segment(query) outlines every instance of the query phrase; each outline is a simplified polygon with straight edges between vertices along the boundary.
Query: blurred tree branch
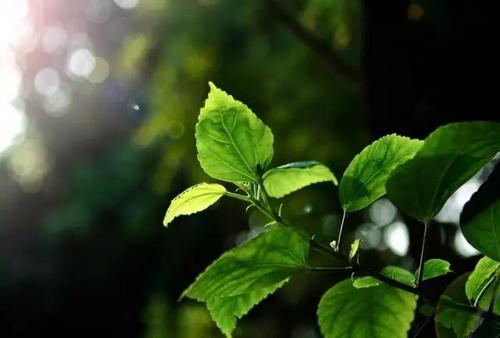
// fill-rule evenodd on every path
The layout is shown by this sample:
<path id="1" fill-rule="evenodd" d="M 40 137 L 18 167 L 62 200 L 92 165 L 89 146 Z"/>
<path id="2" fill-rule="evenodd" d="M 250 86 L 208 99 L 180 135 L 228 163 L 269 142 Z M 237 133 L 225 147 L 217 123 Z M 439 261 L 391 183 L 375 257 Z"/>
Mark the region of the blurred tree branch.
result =
<path id="1" fill-rule="evenodd" d="M 354 89 L 362 89 L 363 85 L 363 81 L 361 75 L 356 72 L 351 66 L 346 63 L 332 46 L 319 38 L 312 32 L 305 27 L 281 4 L 279 0 L 263 0 L 274 17 L 280 22 L 307 46 L 317 54 L 333 72 L 339 76 L 348 86 Z"/>

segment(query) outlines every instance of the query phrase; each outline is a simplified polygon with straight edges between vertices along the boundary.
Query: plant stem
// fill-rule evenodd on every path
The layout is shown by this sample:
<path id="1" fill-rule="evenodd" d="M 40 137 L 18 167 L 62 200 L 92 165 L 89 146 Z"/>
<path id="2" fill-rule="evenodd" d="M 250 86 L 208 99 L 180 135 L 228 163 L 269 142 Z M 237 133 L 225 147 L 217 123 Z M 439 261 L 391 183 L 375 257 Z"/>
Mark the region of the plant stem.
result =
<path id="1" fill-rule="evenodd" d="M 250 200 L 248 196 L 243 195 L 226 191 L 224 194 L 225 195 L 229 197 L 235 198 L 243 201 L 250 202 Z"/>
<path id="2" fill-rule="evenodd" d="M 340 246 L 342 237 L 343 227 L 346 220 L 347 214 L 347 213 L 344 209 L 343 213 L 342 218 L 338 235 L 337 241 L 335 244 L 335 251 L 337 251 L 337 253 L 340 249 Z"/>
<path id="3" fill-rule="evenodd" d="M 424 232 L 421 250 L 419 265 L 418 272 L 418 279 L 416 283 L 417 287 L 421 284 L 423 280 L 424 268 L 424 263 L 426 247 L 426 243 L 428 238 L 428 233 L 429 221 L 425 221 L 427 222 L 424 222 Z"/>
<path id="4" fill-rule="evenodd" d="M 418 295 L 423 296 L 419 289 L 410 286 L 397 281 L 370 269 L 361 266 L 356 264 L 351 265 L 353 272 L 355 272 L 364 275 L 368 275 L 377 279 L 393 287 Z M 349 262 L 347 257 L 343 256 L 340 252 L 333 251 L 330 247 L 313 239 L 311 241 L 312 248 L 318 251 L 328 255 L 334 258 L 343 262 Z"/>
<path id="5" fill-rule="evenodd" d="M 347 266 L 345 267 L 308 267 L 307 270 L 314 271 L 348 271 L 353 269 L 352 266 Z"/>
<path id="6" fill-rule="evenodd" d="M 338 249 L 334 250 L 329 246 L 316 240 L 314 238 L 310 240 L 311 248 L 330 256 L 350 266 L 340 267 L 330 267 L 326 268 L 320 267 L 316 268 L 312 267 L 308 268 L 315 271 L 340 270 L 351 270 L 354 272 L 364 275 L 369 275 L 393 287 L 418 295 L 422 295 L 419 289 L 402 283 L 395 280 L 370 269 L 362 267 L 359 265 L 349 261 L 348 257 L 344 256 Z M 228 196 L 242 199 L 249 202 L 265 215 L 276 222 L 285 226 L 293 226 L 287 220 L 277 214 L 269 202 L 266 190 L 263 186 L 262 181 L 260 182 L 262 201 L 258 200 L 252 196 L 244 197 L 245 196 L 230 193 Z M 344 223 L 346 218 L 346 212 L 344 212 L 341 224 L 341 232 Z M 341 233 L 340 231 L 339 236 L 339 242 L 340 244 Z"/>

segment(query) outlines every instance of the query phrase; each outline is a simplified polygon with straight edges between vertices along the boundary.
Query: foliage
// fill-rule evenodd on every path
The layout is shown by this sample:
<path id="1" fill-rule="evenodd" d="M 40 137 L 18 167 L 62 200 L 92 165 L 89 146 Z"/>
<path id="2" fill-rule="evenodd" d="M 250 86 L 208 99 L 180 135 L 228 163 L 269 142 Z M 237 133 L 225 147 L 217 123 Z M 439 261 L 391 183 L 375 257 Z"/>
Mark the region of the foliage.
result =
<path id="1" fill-rule="evenodd" d="M 324 337 L 405 337 L 410 329 L 418 300 L 435 303 L 436 299 L 426 292 L 425 285 L 432 279 L 450 273 L 450 264 L 442 259 L 424 260 L 428 225 L 450 195 L 494 157 L 500 150 L 500 124 L 491 122 L 456 123 L 439 128 L 422 141 L 394 135 L 385 136 L 367 147 L 351 162 L 340 181 L 339 196 L 345 212 L 343 222 L 347 213 L 367 207 L 387 192 L 389 199 L 406 213 L 423 222 L 426 230 L 422 244 L 421 260 L 415 274 L 397 266 L 388 266 L 377 272 L 359 263 L 359 240 L 355 241 L 346 255 L 340 249 L 342 224 L 337 242 L 329 246 L 305 234 L 282 215 L 281 206 L 277 211 L 269 195 L 280 197 L 313 183 L 336 180 L 328 168 L 316 162 L 299 162 L 267 170 L 274 153 L 272 131 L 247 107 L 210 83 L 210 95 L 202 108 L 196 130 L 196 142 L 201 166 L 209 176 L 234 184 L 236 191 L 216 185 L 209 185 L 217 188 L 209 194 L 210 198 L 202 198 L 196 193 L 184 193 L 173 200 L 167 212 L 169 221 L 175 216 L 203 210 L 223 195 L 242 201 L 260 211 L 269 221 L 268 226 L 259 235 L 226 252 L 202 273 L 182 295 L 206 303 L 215 322 L 228 337 L 241 317 L 264 298 L 281 287 L 296 273 L 303 270 L 351 272 L 355 280 L 346 279 L 335 285 L 323 295 L 318 308 L 319 325 Z M 496 295 L 499 282 L 499 266 L 484 258 L 467 283 L 463 280 L 457 290 L 462 294 L 467 293 L 475 302 L 462 304 L 462 299 L 453 299 L 454 294 L 444 292 L 436 312 L 437 320 L 458 335 L 469 334 L 479 327 L 484 331 L 495 329 Z M 313 266 L 309 258 L 311 248 L 331 258 L 337 264 L 327 267 Z M 475 325 L 463 325 L 470 314 L 480 319 Z M 476 231 L 481 225 L 472 227 L 475 236 L 490 236 Z M 489 250 L 477 244 L 476 249 L 487 255 Z M 490 216 L 490 204 L 480 203 Z M 482 311 L 489 311 L 491 316 L 482 315 Z M 196 186 L 189 191 L 196 192 L 200 186 Z M 178 208 L 181 201 L 187 208 Z"/>

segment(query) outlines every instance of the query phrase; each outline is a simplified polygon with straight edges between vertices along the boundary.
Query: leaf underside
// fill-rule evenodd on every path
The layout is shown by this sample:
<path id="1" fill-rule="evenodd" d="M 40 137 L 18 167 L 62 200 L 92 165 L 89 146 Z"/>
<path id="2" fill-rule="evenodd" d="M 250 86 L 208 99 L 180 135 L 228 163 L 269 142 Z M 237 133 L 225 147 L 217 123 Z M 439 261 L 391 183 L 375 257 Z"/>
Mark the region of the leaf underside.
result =
<path id="1" fill-rule="evenodd" d="M 327 167 L 320 163 L 315 161 L 306 161 L 302 162 L 296 162 L 271 169 L 264 174 L 263 179 L 263 183 L 267 193 L 272 197 L 276 198 L 280 198 L 295 191 L 299 190 L 311 184 L 329 181 L 336 185 L 337 181 L 333 173 Z"/>

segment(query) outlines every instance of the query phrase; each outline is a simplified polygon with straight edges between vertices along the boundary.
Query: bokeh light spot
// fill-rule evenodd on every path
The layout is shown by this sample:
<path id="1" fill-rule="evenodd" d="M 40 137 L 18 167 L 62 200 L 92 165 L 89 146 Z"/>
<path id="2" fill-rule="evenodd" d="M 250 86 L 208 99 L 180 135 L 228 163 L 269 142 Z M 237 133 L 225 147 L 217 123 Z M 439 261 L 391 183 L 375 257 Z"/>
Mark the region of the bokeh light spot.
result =
<path id="1" fill-rule="evenodd" d="M 407 255 L 409 248 L 409 235 L 407 226 L 403 222 L 397 221 L 385 227 L 384 236 L 384 240 L 386 245 L 396 254 L 400 256 L 404 256 Z"/>
<path id="2" fill-rule="evenodd" d="M 68 60 L 68 70 L 73 74 L 80 77 L 86 77 L 90 75 L 93 71 L 95 67 L 96 63 L 95 57 L 91 51 L 85 48 L 81 48 L 76 50 L 72 52 Z"/>

